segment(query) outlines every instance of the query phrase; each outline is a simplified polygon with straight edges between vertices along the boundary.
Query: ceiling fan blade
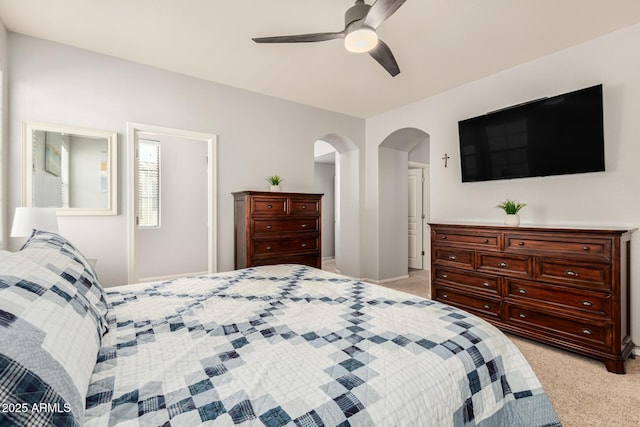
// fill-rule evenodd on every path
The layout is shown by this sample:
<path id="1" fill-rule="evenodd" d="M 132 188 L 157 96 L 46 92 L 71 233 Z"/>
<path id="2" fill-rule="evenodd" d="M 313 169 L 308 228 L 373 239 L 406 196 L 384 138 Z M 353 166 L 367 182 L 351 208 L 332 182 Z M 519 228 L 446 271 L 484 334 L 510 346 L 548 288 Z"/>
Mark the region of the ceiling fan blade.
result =
<path id="1" fill-rule="evenodd" d="M 377 0 L 371 7 L 364 20 L 363 25 L 375 29 L 392 15 L 404 4 L 406 0 Z"/>
<path id="2" fill-rule="evenodd" d="M 399 67 L 389 47 L 382 40 L 378 40 L 377 46 L 369 52 L 370 56 L 374 58 L 390 75 L 394 77 L 401 72 L 400 71 Z"/>
<path id="3" fill-rule="evenodd" d="M 318 42 L 331 40 L 345 37 L 345 31 L 328 33 L 317 33 L 297 35 L 292 35 L 268 37 L 254 38 L 252 40 L 257 43 L 295 43 Z"/>

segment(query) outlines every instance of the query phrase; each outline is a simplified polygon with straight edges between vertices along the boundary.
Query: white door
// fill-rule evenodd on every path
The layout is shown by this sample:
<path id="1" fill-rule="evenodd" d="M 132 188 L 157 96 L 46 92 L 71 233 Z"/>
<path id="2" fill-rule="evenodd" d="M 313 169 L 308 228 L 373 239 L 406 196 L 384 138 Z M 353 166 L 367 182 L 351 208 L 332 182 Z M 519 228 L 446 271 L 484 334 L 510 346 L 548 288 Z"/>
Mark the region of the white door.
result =
<path id="1" fill-rule="evenodd" d="M 422 169 L 409 169 L 408 174 L 408 267 L 414 269 L 423 269 L 423 228 L 422 224 L 423 220 L 423 178 Z"/>

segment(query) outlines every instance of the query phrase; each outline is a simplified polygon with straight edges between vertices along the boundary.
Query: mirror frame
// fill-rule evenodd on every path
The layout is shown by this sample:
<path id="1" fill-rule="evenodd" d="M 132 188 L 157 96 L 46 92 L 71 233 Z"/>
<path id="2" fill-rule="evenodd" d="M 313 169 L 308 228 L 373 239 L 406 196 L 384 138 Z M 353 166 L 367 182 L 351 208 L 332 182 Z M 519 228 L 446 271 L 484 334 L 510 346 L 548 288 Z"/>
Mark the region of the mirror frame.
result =
<path id="1" fill-rule="evenodd" d="M 22 156 L 23 180 L 23 206 L 31 207 L 33 203 L 33 154 L 32 143 L 34 131 L 40 131 L 64 133 L 96 138 L 103 138 L 107 140 L 107 189 L 107 208 L 55 208 L 58 216 L 105 215 L 117 215 L 118 188 L 117 183 L 117 132 L 40 122 L 24 121 L 23 126 Z"/>

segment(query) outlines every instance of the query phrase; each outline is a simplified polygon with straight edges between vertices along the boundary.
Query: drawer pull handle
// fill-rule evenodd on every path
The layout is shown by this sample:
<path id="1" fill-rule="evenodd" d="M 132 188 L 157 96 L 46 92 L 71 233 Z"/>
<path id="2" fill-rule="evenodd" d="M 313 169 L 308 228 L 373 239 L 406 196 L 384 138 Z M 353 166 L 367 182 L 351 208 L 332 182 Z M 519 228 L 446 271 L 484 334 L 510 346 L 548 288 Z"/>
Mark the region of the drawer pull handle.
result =
<path id="1" fill-rule="evenodd" d="M 306 243 L 301 243 L 303 244 L 300 246 L 305 247 L 308 245 Z"/>
<path id="2" fill-rule="evenodd" d="M 302 205 L 302 209 L 307 209 L 307 206 L 306 205 Z"/>
<path id="3" fill-rule="evenodd" d="M 581 305 L 588 307 L 594 306 L 593 305 L 593 303 L 589 301 L 585 300 L 583 300 L 582 302 L 581 300 Z"/>
<path id="4" fill-rule="evenodd" d="M 307 226 L 307 224 L 302 224 L 302 228 L 306 228 Z"/>
<path id="5" fill-rule="evenodd" d="M 490 283 L 486 282 L 484 282 L 482 283 L 484 287 L 490 287 Z"/>
<path id="6" fill-rule="evenodd" d="M 273 248 L 271 246 L 267 246 L 266 249 L 266 250 L 270 250 Z"/>
<path id="7" fill-rule="evenodd" d="M 517 291 L 521 294 L 525 294 L 528 292 L 524 289 L 521 288 Z"/>
<path id="8" fill-rule="evenodd" d="M 272 209 L 274 207 L 270 204 L 268 204 L 267 207 L 268 209 Z"/>
<path id="9" fill-rule="evenodd" d="M 267 225 L 266 227 L 267 229 L 271 229 L 272 227 L 272 225 Z"/>
<path id="10" fill-rule="evenodd" d="M 519 242 L 518 243 L 519 246 L 524 246 L 525 244 L 525 242 L 521 241 Z"/>
<path id="11" fill-rule="evenodd" d="M 519 313 L 518 317 L 524 319 L 527 317 L 526 314 L 522 313 Z"/>
<path id="12" fill-rule="evenodd" d="M 442 297 L 445 299 L 449 298 L 448 297 L 448 295 L 446 294 L 442 294 Z"/>
<path id="13" fill-rule="evenodd" d="M 442 276 L 440 276 L 444 279 L 447 279 L 448 277 L 448 275 L 446 274 L 442 274 Z"/>
<path id="14" fill-rule="evenodd" d="M 488 244 L 489 242 L 489 240 L 488 239 L 484 239 L 483 242 L 484 244 Z"/>
<path id="15" fill-rule="evenodd" d="M 566 270 L 565 273 L 567 276 L 576 277 L 578 276 L 578 273 L 574 271 L 570 270 Z"/>
<path id="16" fill-rule="evenodd" d="M 590 330 L 585 328 L 586 329 L 582 329 L 582 333 L 585 335 L 591 335 L 594 333 Z"/>
<path id="17" fill-rule="evenodd" d="M 499 264 L 498 262 L 498 267 L 504 268 L 508 267 L 508 264 L 504 262 L 500 262 Z"/>
<path id="18" fill-rule="evenodd" d="M 583 246 L 583 251 L 588 251 L 591 249 L 587 246 Z"/>
<path id="19" fill-rule="evenodd" d="M 488 304 L 484 304 L 483 307 L 485 309 L 490 309 L 490 306 Z"/>
<path id="20" fill-rule="evenodd" d="M 450 260 L 455 261 L 457 258 L 457 256 L 453 255 L 451 255 L 447 258 Z"/>
<path id="21" fill-rule="evenodd" d="M 447 238 L 446 234 L 445 236 L 444 234 L 441 238 L 442 240 L 446 240 Z"/>

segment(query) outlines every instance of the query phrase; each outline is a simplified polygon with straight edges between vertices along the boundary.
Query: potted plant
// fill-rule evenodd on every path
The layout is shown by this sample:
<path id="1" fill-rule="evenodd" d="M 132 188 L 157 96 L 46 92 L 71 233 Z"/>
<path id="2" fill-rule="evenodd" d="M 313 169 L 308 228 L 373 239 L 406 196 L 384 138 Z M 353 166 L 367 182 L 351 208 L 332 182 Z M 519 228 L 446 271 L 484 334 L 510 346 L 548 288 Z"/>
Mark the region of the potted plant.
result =
<path id="1" fill-rule="evenodd" d="M 510 226 L 519 226 L 520 220 L 518 213 L 526 204 L 511 200 L 507 198 L 505 201 L 497 205 L 496 207 L 501 209 L 505 212 L 506 216 L 504 220 L 504 224 Z"/>
<path id="2" fill-rule="evenodd" d="M 280 183 L 285 180 L 278 175 L 274 175 L 266 178 L 266 181 L 270 183 L 270 191 L 275 192 L 279 192 L 280 190 Z"/>

